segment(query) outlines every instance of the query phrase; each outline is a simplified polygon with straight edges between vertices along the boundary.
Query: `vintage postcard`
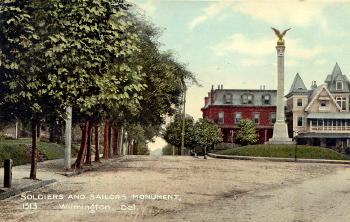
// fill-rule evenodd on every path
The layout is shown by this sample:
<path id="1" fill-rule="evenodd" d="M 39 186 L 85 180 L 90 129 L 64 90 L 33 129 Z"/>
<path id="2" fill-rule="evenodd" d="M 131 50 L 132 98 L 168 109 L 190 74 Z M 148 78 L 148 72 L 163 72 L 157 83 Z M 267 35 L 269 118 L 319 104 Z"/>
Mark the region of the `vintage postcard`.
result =
<path id="1" fill-rule="evenodd" d="M 209 222 L 213 221 L 242 222 L 343 222 L 350 221 L 350 88 L 350 36 L 350 1 L 278 0 L 40 0 L 31 1 L 1 0 L 0 8 L 0 222 L 19 221 L 86 221 Z"/>

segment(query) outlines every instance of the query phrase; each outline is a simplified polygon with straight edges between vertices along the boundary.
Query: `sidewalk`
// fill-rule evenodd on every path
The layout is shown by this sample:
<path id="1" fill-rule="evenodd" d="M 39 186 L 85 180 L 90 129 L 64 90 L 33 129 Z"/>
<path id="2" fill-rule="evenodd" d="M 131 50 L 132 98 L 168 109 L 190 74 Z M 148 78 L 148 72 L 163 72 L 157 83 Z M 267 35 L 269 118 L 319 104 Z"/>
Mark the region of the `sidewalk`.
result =
<path id="1" fill-rule="evenodd" d="M 335 164 L 350 164 L 350 160 L 337 160 L 317 159 L 306 159 L 296 158 L 298 159 L 290 158 L 285 158 L 269 157 L 265 157 L 245 156 L 241 156 L 225 155 L 210 153 L 207 154 L 207 155 L 214 158 L 228 159 L 245 160 L 263 161 L 267 161 L 286 162 L 295 162 L 312 163 L 316 163 Z"/>
<path id="2" fill-rule="evenodd" d="M 3 184 L 4 176 L 4 169 L 0 167 L 0 200 L 16 195 L 22 192 L 36 189 L 54 182 L 63 182 L 69 180 L 69 177 L 77 175 L 83 172 L 91 170 L 102 166 L 119 158 L 115 157 L 107 160 L 101 159 L 100 158 L 101 162 L 99 163 L 92 162 L 91 166 L 87 165 L 83 165 L 83 169 L 77 170 L 72 169 L 68 171 L 64 170 L 64 159 L 50 160 L 42 162 L 37 162 L 37 180 L 33 180 L 29 179 L 30 171 L 30 164 L 15 166 L 12 169 L 12 188 L 4 188 L 4 182 Z M 76 158 L 72 158 L 71 163 L 74 163 L 75 159 Z"/>

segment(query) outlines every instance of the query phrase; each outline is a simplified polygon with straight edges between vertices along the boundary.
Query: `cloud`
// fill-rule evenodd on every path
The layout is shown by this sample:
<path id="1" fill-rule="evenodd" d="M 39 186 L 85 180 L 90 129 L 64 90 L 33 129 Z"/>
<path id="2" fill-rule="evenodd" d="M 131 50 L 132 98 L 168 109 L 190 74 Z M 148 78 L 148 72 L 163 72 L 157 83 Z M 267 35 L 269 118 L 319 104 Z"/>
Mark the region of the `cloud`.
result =
<path id="1" fill-rule="evenodd" d="M 146 1 L 142 1 L 142 3 L 138 4 L 139 7 L 145 11 L 148 16 L 152 16 L 155 15 L 157 9 L 155 3 L 155 1 L 153 0 L 144 0 Z"/>
<path id="2" fill-rule="evenodd" d="M 276 52 L 275 48 L 276 42 L 275 38 L 271 38 L 249 39 L 241 33 L 230 35 L 227 41 L 218 44 L 210 47 L 216 56 L 223 56 L 229 54 L 235 53 L 248 55 L 259 56 L 263 56 L 271 54 Z M 311 58 L 325 51 L 325 48 L 317 45 L 310 48 L 304 47 L 301 39 L 290 39 L 286 38 L 286 55 L 291 57 L 298 58 L 306 59 Z"/>
<path id="3" fill-rule="evenodd" d="M 258 20 L 263 21 L 272 25 L 283 26 L 287 25 L 292 26 L 306 27 L 318 21 L 323 25 L 321 26 L 327 26 L 327 25 L 324 19 L 323 11 L 325 4 L 320 2 L 296 1 L 256 1 L 248 0 L 243 2 L 232 3 L 232 7 L 233 11 L 244 14 L 248 15 L 252 18 Z"/>
<path id="4" fill-rule="evenodd" d="M 193 29 L 200 24 L 212 18 L 221 18 L 234 13 L 238 13 L 250 16 L 253 19 L 266 22 L 271 25 L 276 26 L 305 27 L 310 26 L 316 22 L 319 24 L 322 30 L 328 30 L 328 23 L 323 12 L 324 8 L 328 5 L 327 1 L 322 2 L 318 1 L 307 1 L 291 0 L 269 1 L 263 0 L 259 1 L 253 0 L 238 1 L 232 0 L 218 0 L 217 2 L 210 5 L 202 10 L 202 15 L 199 15 L 189 22 L 189 28 Z"/>
<path id="5" fill-rule="evenodd" d="M 267 64 L 267 61 L 262 59 L 241 59 L 240 62 L 241 65 L 244 66 L 248 67 L 251 66 L 259 66 Z"/>
<path id="6" fill-rule="evenodd" d="M 261 39 L 255 40 L 246 38 L 243 34 L 232 34 L 226 42 L 220 43 L 216 45 L 211 47 L 211 48 L 217 56 L 218 55 L 224 55 L 228 53 L 236 53 L 252 55 L 264 55 L 273 53 L 274 50 L 273 45 L 273 39 Z"/>
<path id="7" fill-rule="evenodd" d="M 215 3 L 206 8 L 205 8 L 202 10 L 203 14 L 194 18 L 194 19 L 190 21 L 189 25 L 188 25 L 190 29 L 193 29 L 198 25 L 213 17 L 214 17 L 220 13 L 221 13 L 224 8 L 224 4 L 221 2 L 217 2 L 219 3 Z"/>

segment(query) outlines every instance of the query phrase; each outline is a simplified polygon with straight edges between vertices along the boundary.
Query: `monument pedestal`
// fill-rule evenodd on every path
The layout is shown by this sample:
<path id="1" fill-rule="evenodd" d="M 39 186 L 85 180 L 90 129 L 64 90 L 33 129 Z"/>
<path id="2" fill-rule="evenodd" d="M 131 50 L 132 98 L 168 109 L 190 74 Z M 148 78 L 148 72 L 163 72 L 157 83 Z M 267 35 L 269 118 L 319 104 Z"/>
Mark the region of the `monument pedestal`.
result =
<path id="1" fill-rule="evenodd" d="M 278 145 L 290 145 L 295 144 L 295 140 L 294 142 L 291 137 L 290 139 L 288 135 L 288 131 L 287 124 L 283 121 L 276 121 L 275 125 L 274 123 L 273 133 L 273 137 L 265 144 Z"/>

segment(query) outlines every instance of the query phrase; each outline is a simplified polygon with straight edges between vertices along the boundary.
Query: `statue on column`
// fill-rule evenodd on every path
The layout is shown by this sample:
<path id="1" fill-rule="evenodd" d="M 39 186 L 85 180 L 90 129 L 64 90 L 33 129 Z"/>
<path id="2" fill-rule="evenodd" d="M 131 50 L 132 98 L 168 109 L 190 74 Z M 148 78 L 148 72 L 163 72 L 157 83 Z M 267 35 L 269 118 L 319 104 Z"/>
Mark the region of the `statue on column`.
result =
<path id="1" fill-rule="evenodd" d="M 287 32 L 288 31 L 292 28 L 287 29 L 282 32 L 282 33 L 281 35 L 280 31 L 274 28 L 271 29 L 275 32 L 275 33 L 278 38 L 277 45 L 284 45 L 284 41 L 283 38 Z"/>

